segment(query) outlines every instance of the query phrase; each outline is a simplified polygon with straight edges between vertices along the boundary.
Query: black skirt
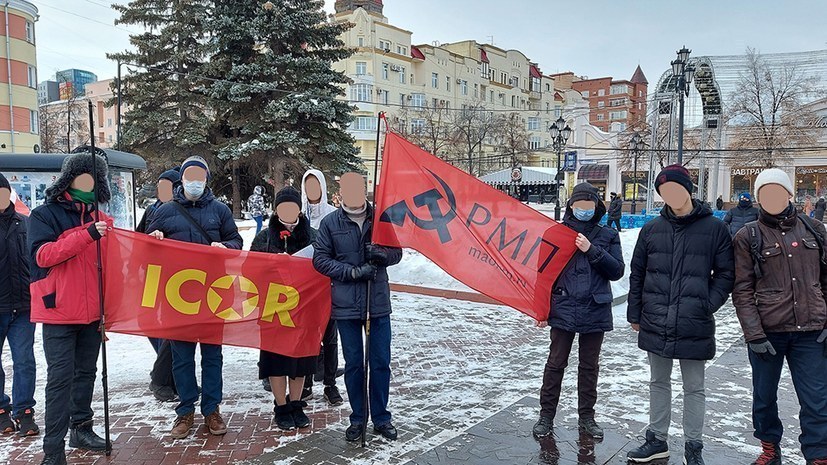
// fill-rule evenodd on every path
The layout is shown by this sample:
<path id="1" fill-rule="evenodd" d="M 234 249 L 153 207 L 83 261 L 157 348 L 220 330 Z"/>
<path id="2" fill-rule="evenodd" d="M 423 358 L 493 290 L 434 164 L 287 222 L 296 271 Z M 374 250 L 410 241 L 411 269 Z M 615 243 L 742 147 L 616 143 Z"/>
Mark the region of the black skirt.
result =
<path id="1" fill-rule="evenodd" d="M 315 356 L 296 358 L 265 351 L 261 351 L 259 363 L 259 378 L 262 379 L 274 376 L 286 376 L 291 378 L 295 378 L 305 376 L 311 376 L 315 374 L 316 370 L 317 357 Z"/>

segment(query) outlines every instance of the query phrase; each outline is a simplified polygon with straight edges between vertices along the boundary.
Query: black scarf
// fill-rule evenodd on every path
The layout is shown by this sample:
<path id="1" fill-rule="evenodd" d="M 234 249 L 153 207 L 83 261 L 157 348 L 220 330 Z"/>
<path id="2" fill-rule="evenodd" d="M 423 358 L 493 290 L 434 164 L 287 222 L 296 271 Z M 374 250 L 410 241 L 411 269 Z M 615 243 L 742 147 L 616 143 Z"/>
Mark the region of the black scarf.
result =
<path id="1" fill-rule="evenodd" d="M 766 225 L 772 228 L 787 231 L 793 228 L 797 221 L 797 212 L 793 204 L 791 202 L 784 211 L 776 215 L 772 215 L 761 208 L 759 214 L 759 220 Z"/>

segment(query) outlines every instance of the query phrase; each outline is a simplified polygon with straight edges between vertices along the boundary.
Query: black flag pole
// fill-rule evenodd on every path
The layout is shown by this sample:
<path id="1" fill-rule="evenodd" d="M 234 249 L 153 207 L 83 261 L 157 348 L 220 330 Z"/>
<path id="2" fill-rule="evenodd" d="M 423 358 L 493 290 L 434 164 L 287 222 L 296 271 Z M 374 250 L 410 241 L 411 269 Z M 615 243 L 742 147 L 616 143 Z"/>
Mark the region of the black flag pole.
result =
<path id="1" fill-rule="evenodd" d="M 366 445 L 366 434 L 369 411 L 369 378 L 368 374 L 369 368 L 370 340 L 370 315 L 372 284 L 372 280 L 367 280 L 367 290 L 366 309 L 364 322 L 365 330 L 365 347 L 364 354 L 365 358 L 364 362 L 363 397 L 364 401 L 363 410 L 363 425 L 361 440 L 361 445 L 364 449 Z M 377 119 L 377 125 L 375 155 L 374 161 L 373 194 L 373 202 L 374 215 L 378 214 L 375 212 L 377 188 L 378 186 L 378 169 L 380 148 L 381 124 L 384 116 L 384 112 L 379 112 Z"/>
<path id="2" fill-rule="evenodd" d="M 101 240 L 96 241 L 97 263 L 97 274 L 99 301 L 100 322 L 99 327 L 101 338 L 102 376 L 104 411 L 105 445 L 105 455 L 110 456 L 112 448 L 110 437 L 109 400 L 105 324 L 103 281 L 102 258 L 102 253 Z M 90 144 L 92 160 L 92 174 L 94 181 L 94 200 L 95 204 L 94 213 L 96 223 L 100 221 L 99 186 L 97 171 L 97 157 L 95 143 L 93 109 L 93 105 L 90 100 L 88 103 L 90 136 Z"/>

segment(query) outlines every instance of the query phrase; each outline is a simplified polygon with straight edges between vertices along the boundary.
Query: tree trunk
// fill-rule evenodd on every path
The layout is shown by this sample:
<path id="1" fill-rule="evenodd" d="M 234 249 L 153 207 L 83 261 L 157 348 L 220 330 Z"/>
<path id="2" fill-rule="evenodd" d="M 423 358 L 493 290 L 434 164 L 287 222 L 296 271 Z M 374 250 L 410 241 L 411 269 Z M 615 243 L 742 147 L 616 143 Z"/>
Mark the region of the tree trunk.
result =
<path id="1" fill-rule="evenodd" d="M 242 219 L 241 210 L 240 176 L 239 161 L 238 159 L 232 161 L 232 209 L 234 218 L 238 219 Z"/>

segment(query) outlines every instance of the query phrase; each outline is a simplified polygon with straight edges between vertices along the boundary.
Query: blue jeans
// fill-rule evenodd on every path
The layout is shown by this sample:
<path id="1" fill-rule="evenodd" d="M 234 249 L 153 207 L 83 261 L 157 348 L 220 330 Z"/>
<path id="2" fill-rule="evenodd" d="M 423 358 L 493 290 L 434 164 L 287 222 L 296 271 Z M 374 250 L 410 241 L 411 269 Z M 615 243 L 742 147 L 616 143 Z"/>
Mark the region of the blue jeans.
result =
<path id="1" fill-rule="evenodd" d="M 256 236 L 260 232 L 263 226 L 263 216 L 254 216 L 253 219 L 255 220 L 256 224 Z"/>
<path id="2" fill-rule="evenodd" d="M 827 458 L 827 359 L 824 355 L 823 344 L 819 344 L 816 340 L 821 331 L 804 332 L 767 333 L 767 338 L 778 354 L 774 356 L 766 355 L 769 360 L 763 360 L 749 350 L 749 357 L 753 374 L 753 423 L 755 431 L 754 436 L 760 440 L 778 444 L 782 438 L 783 426 L 778 414 L 777 393 L 781 373 L 785 357 L 789 368 L 800 406 L 800 424 L 802 432 L 799 439 L 804 457 L 808 460 Z"/>
<path id="3" fill-rule="evenodd" d="M 391 414 L 387 409 L 389 396 L 390 374 L 390 356 L 391 334 L 390 316 L 371 319 L 369 373 L 369 398 L 370 416 L 375 426 L 382 426 L 391 423 Z M 363 394 L 364 378 L 363 325 L 361 320 L 337 320 L 343 354 L 345 359 L 345 383 L 349 401 L 352 411 L 350 418 L 351 424 L 365 424 L 364 411 L 364 398 Z"/>
<path id="4" fill-rule="evenodd" d="M 8 411 L 13 404 L 12 416 L 16 418 L 26 409 L 32 409 L 35 404 L 34 396 L 36 376 L 36 364 L 33 351 L 35 324 L 30 322 L 30 312 L 13 313 L 0 313 L 0 353 L 2 353 L 5 340 L 8 339 L 13 365 L 12 399 L 5 393 L 5 370 L 0 367 L 0 409 Z"/>
<path id="5" fill-rule="evenodd" d="M 198 343 L 178 341 L 170 341 L 173 355 L 173 375 L 180 402 L 175 411 L 180 417 L 194 412 L 195 404 L 199 397 L 195 368 L 195 351 Z M 201 373 L 202 377 L 201 410 L 202 415 L 206 417 L 214 412 L 222 401 L 223 391 L 222 364 L 223 366 L 222 346 L 201 343 Z"/>

